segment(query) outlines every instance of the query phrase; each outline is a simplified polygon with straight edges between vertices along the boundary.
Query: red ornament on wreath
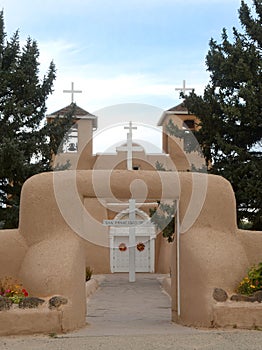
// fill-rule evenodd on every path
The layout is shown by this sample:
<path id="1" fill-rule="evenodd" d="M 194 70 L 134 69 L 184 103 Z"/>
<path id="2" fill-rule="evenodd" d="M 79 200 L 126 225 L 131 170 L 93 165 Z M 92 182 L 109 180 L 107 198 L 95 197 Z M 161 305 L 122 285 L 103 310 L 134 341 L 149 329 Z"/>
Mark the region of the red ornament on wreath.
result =
<path id="1" fill-rule="evenodd" d="M 137 245 L 137 249 L 140 253 L 141 252 L 145 249 L 145 244 L 141 242 L 140 241 Z"/>
<path id="2" fill-rule="evenodd" d="M 121 252 L 123 252 L 127 250 L 127 247 L 125 243 L 120 243 L 118 247 Z"/>

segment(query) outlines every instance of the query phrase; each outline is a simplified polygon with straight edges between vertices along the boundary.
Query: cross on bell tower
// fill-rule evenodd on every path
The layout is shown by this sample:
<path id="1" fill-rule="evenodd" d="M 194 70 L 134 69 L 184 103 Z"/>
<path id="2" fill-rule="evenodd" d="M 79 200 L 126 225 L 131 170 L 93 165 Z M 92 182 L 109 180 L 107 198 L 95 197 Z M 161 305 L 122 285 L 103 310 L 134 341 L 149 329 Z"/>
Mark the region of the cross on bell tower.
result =
<path id="1" fill-rule="evenodd" d="M 187 81 L 183 80 L 183 87 L 181 88 L 175 88 L 176 91 L 180 91 L 184 93 L 185 95 L 186 91 L 191 91 L 194 89 L 192 88 L 186 88 L 186 82 Z"/>
<path id="2" fill-rule="evenodd" d="M 71 86 L 71 90 L 63 90 L 63 93 L 71 93 L 71 103 L 74 103 L 74 94 L 77 93 L 82 93 L 82 90 L 74 90 L 74 84 L 72 81 Z"/>

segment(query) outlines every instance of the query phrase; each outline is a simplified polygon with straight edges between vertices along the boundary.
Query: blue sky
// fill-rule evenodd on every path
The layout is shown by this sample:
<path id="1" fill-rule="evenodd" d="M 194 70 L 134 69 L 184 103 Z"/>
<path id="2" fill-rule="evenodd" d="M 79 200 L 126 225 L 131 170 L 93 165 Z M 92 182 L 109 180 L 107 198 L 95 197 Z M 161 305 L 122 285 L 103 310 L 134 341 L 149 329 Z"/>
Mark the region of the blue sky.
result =
<path id="1" fill-rule="evenodd" d="M 76 89 L 83 90 L 82 94 L 75 94 L 75 100 L 78 105 L 92 113 L 116 104 L 138 103 L 155 106 L 161 109 L 167 109 L 181 102 L 179 95 L 175 88 L 182 86 L 182 81 L 186 80 L 187 86 L 195 88 L 196 92 L 201 94 L 209 78 L 205 65 L 205 59 L 208 49 L 208 44 L 211 37 L 220 41 L 221 30 L 224 26 L 230 33 L 233 26 L 239 27 L 238 12 L 241 0 L 44 0 L 0 0 L 0 7 L 4 8 L 5 25 L 8 37 L 19 28 L 21 43 L 29 36 L 37 41 L 40 50 L 41 76 L 45 73 L 50 61 L 54 60 L 57 70 L 57 78 L 54 86 L 55 92 L 47 100 L 48 114 L 70 103 L 70 94 L 63 94 L 63 89 L 69 89 L 73 80 Z M 154 116 L 145 121 L 155 125 L 159 116 Z M 247 4 L 251 5 L 252 0 L 246 0 Z"/>

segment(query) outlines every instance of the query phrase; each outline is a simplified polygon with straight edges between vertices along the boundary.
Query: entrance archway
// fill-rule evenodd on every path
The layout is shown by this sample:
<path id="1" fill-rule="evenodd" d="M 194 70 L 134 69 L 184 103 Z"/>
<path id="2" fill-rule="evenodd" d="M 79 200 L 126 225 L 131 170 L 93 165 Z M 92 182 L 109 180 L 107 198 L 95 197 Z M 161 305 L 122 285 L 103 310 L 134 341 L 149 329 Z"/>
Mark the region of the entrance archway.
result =
<path id="1" fill-rule="evenodd" d="M 136 254 L 135 258 L 136 264 L 135 268 L 136 272 L 149 272 L 153 273 L 155 270 L 155 246 L 156 230 L 154 224 L 149 224 L 145 225 L 141 225 L 136 228 Z M 129 272 L 129 227 L 111 227 L 109 232 L 110 238 L 110 264 L 111 272 Z M 136 209 L 135 213 L 136 219 L 146 221 L 150 223 L 150 217 L 143 210 Z M 125 220 L 129 218 L 129 210 L 127 209 L 122 211 L 115 216 L 114 220 Z"/>

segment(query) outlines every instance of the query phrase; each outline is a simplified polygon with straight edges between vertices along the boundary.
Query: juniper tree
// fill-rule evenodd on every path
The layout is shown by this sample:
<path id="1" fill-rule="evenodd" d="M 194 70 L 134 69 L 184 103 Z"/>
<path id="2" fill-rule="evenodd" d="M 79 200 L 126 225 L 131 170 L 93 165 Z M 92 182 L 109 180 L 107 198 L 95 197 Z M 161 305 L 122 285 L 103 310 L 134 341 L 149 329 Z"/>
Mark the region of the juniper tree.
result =
<path id="1" fill-rule="evenodd" d="M 210 73 L 210 80 L 204 91 L 203 96 L 196 95 L 194 91 L 188 96 L 183 96 L 188 110 L 196 115 L 200 120 L 201 129 L 194 133 L 202 149 L 207 165 L 211 163 L 210 173 L 221 175 L 230 181 L 235 192 L 238 212 L 238 220 L 246 218 L 252 223 L 252 229 L 262 229 L 261 213 L 262 195 L 262 182 L 261 178 L 262 170 L 261 158 L 262 150 L 261 138 L 262 132 L 262 78 L 261 74 L 262 60 L 262 28 L 261 24 L 262 16 L 262 0 L 253 0 L 254 14 L 243 0 L 239 12 L 239 18 L 242 28 L 242 33 L 234 27 L 232 39 L 230 40 L 226 29 L 223 29 L 221 43 L 211 39 L 206 60 L 207 69 Z"/>
<path id="2" fill-rule="evenodd" d="M 44 124 L 47 97 L 51 94 L 56 73 L 54 63 L 50 63 L 47 73 L 41 80 L 39 76 L 39 51 L 36 41 L 28 38 L 25 45 L 21 48 L 19 41 L 19 34 L 17 30 L 8 41 L 4 28 L 4 14 L 0 11 L 0 222 L 4 228 L 12 228 L 17 227 L 18 223 L 19 208 L 21 188 L 26 179 L 37 173 L 51 170 L 51 152 L 56 152 L 57 148 L 63 137 L 66 124 L 70 118 L 63 120 L 56 120 L 51 125 Z"/>

